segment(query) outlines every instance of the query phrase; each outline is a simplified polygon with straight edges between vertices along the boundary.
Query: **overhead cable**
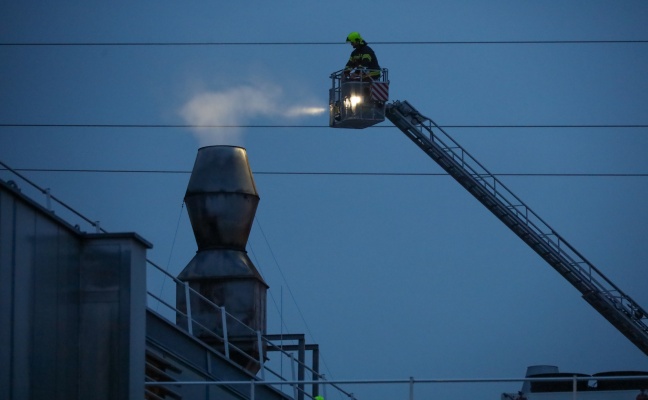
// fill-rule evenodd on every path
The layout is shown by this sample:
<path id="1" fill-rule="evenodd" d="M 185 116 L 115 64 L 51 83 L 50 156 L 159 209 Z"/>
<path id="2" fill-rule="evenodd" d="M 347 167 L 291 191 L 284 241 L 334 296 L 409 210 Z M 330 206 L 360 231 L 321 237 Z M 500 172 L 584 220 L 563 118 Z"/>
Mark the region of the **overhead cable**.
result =
<path id="1" fill-rule="evenodd" d="M 329 128 L 329 125 L 261 125 L 203 124 L 199 125 L 191 124 L 72 124 L 68 123 L 62 124 L 54 124 L 50 123 L 36 124 L 32 123 L 24 124 L 0 123 L 0 127 L 9 128 L 142 128 L 151 129 L 155 128 L 188 129 L 241 128 Z M 487 129 L 492 128 L 520 128 L 570 129 L 593 128 L 648 128 L 648 124 L 467 124 L 451 125 L 440 125 L 441 128 Z M 374 128 L 394 128 L 393 126 L 385 125 L 371 127 Z"/>
<path id="2" fill-rule="evenodd" d="M 279 176 L 283 175 L 304 176 L 423 176 L 448 176 L 446 172 L 435 173 L 413 172 L 339 172 L 324 171 L 322 172 L 311 171 L 253 171 L 254 175 L 274 175 Z M 190 170 L 150 170 L 118 169 L 63 169 L 41 168 L 14 168 L 13 171 L 30 172 L 76 173 L 128 173 L 151 174 L 191 174 Z M 535 177 L 648 177 L 648 173 L 495 173 L 494 176 L 512 176 Z"/>
<path id="3" fill-rule="evenodd" d="M 240 42 L 192 41 L 190 42 L 10 42 L 0 43 L 0 46 L 12 46 L 16 47 L 21 46 L 165 46 L 167 47 L 178 46 L 190 47 L 195 46 L 285 46 L 306 45 L 310 46 L 315 45 L 346 45 L 346 43 L 338 41 L 334 42 Z M 634 39 L 627 40 L 520 40 L 466 41 L 372 41 L 371 43 L 377 45 L 545 45 L 570 44 L 647 44 L 648 40 Z"/>

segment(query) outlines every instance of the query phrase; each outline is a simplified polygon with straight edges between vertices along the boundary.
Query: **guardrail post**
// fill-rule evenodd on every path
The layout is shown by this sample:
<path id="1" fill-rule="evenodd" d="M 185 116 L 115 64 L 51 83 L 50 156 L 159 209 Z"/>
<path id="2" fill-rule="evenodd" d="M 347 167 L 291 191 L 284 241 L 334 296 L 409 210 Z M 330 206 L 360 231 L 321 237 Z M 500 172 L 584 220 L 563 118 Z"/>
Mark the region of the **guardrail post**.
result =
<path id="1" fill-rule="evenodd" d="M 289 353 L 291 369 L 291 379 L 293 382 L 295 381 L 295 361 L 292 353 Z M 293 383 L 292 382 L 293 390 L 294 393 L 292 398 L 297 399 L 298 395 L 297 384 Z"/>
<path id="2" fill-rule="evenodd" d="M 193 336 L 193 322 L 191 308 L 190 290 L 188 282 L 184 282 L 185 296 L 186 311 L 187 317 L 187 327 L 189 334 Z"/>
<path id="3" fill-rule="evenodd" d="M 409 382 L 409 400 L 414 400 L 414 378 L 412 377 L 410 377 Z"/>
<path id="4" fill-rule="evenodd" d="M 221 306 L 220 308 L 221 314 L 223 333 L 224 349 L 225 355 L 227 359 L 230 359 L 229 342 L 228 336 L 227 321 L 227 314 L 225 306 Z"/>
<path id="5" fill-rule="evenodd" d="M 303 382 L 305 378 L 305 362 L 306 364 L 305 357 L 305 339 L 303 336 L 298 339 L 298 381 Z M 305 387 L 304 383 L 299 383 L 299 395 L 298 400 L 303 400 L 304 398 Z"/>
<path id="6" fill-rule="evenodd" d="M 50 188 L 46 188 L 45 190 L 46 202 L 46 206 L 48 211 L 53 211 L 51 205 L 51 193 Z"/>
<path id="7" fill-rule="evenodd" d="M 312 366 L 313 370 L 312 377 L 313 381 L 317 382 L 320 378 L 319 369 L 319 347 L 317 346 L 312 349 Z M 318 396 L 319 392 L 319 383 L 314 383 L 312 386 L 312 397 Z"/>
<path id="8" fill-rule="evenodd" d="M 262 331 L 258 330 L 256 331 L 257 335 L 258 357 L 260 371 L 261 373 L 261 379 L 265 379 L 264 357 L 262 343 L 262 337 L 261 332 Z"/>
<path id="9" fill-rule="evenodd" d="M 255 400 L 255 382 L 252 378 L 251 382 L 250 393 L 250 400 Z"/>

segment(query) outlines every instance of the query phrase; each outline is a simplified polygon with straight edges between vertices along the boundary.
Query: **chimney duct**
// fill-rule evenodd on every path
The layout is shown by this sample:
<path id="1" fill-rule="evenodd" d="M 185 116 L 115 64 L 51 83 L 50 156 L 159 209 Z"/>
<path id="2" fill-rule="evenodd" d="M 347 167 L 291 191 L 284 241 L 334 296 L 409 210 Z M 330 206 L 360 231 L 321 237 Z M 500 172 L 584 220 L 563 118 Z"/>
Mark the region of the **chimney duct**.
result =
<path id="1" fill-rule="evenodd" d="M 265 356 L 265 349 L 259 349 L 255 330 L 266 334 L 266 292 L 268 287 L 248 256 L 245 249 L 259 200 L 245 148 L 231 146 L 208 146 L 199 149 L 184 199 L 198 247 L 197 253 L 177 278 L 210 301 L 224 308 L 232 316 L 227 319 L 227 340 L 246 354 L 230 349 L 230 358 L 254 374 L 259 370 L 259 356 Z M 218 311 L 194 294 L 189 297 L 193 322 L 192 326 L 194 335 L 216 348 L 222 348 L 224 342 L 206 330 L 216 333 L 220 338 L 224 337 L 222 318 Z M 176 300 L 178 310 L 187 315 L 187 307 L 184 287 L 178 284 Z M 187 318 L 179 313 L 177 317 L 177 324 L 187 328 Z"/>

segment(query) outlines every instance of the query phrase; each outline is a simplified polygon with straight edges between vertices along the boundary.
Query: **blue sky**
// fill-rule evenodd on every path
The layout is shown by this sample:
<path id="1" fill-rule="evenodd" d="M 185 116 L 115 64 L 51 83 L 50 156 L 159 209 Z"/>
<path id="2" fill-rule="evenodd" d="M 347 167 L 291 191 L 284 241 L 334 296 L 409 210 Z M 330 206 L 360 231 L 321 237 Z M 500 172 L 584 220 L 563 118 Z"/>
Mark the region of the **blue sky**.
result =
<path id="1" fill-rule="evenodd" d="M 289 332 L 307 332 L 321 347 L 328 374 L 335 379 L 522 377 L 527 365 L 550 364 L 570 372 L 592 373 L 613 370 L 648 370 L 647 357 L 593 310 L 568 283 L 448 176 L 322 175 L 277 175 L 270 172 L 443 173 L 440 168 L 388 122 L 363 131 L 328 129 L 328 114 L 304 112 L 327 107 L 330 73 L 343 67 L 351 49 L 343 40 L 350 31 L 360 31 L 390 73 L 392 99 L 407 100 L 440 125 L 648 125 L 648 43 L 502 44 L 396 44 L 392 42 L 521 41 L 599 41 L 648 40 L 647 1 L 402 1 L 367 3 L 299 1 L 255 2 L 72 2 L 6 2 L 0 5 L 0 43 L 312 43 L 285 45 L 181 45 L 0 46 L 0 160 L 15 168 L 152 171 L 191 171 L 198 147 L 213 144 L 243 145 L 247 150 L 261 200 L 247 250 L 270 286 L 269 333 L 279 332 L 280 313 Z M 618 286 L 643 306 L 648 308 L 647 177 L 626 175 L 648 173 L 648 132 L 646 128 L 447 128 L 447 132 L 493 173 L 504 174 L 500 179 Z M 26 176 L 111 232 L 135 231 L 154 244 L 148 258 L 178 274 L 197 249 L 182 201 L 189 177 L 188 173 L 25 172 Z M 275 125 L 281 128 L 191 129 L 194 124 Z M 466 389 L 490 399 L 518 384 Z M 535 176 L 527 174 L 618 174 L 627 176 Z M 153 125 L 158 127 L 72 127 L 68 125 Z M 360 398 L 374 395 L 369 388 L 353 388 Z"/>

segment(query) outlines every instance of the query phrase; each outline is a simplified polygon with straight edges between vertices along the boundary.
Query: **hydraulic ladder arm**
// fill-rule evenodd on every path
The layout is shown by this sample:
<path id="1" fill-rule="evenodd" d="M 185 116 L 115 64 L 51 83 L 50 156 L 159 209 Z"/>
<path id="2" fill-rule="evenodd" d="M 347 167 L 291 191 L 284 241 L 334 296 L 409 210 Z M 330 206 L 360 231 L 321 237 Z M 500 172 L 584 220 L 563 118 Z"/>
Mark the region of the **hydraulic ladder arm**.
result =
<path id="1" fill-rule="evenodd" d="M 388 119 L 498 218 L 576 288 L 580 291 L 584 299 L 648 356 L 648 316 L 645 310 L 615 285 L 497 179 L 432 120 L 422 115 L 406 101 L 396 101 L 387 105 L 385 114 Z"/>

